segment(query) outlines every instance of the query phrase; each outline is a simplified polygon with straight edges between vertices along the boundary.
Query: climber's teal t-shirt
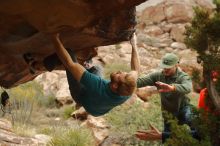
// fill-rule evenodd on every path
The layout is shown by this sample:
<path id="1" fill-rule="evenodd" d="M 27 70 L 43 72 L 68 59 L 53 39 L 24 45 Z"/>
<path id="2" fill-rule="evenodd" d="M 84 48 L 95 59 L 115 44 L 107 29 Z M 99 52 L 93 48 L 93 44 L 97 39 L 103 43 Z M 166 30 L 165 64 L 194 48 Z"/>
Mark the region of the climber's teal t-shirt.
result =
<path id="1" fill-rule="evenodd" d="M 130 96 L 121 96 L 117 94 L 112 92 L 109 85 L 110 81 L 103 79 L 100 77 L 88 72 L 89 71 L 85 71 L 82 76 L 80 81 L 80 85 L 81 83 L 83 87 L 80 94 L 78 98 L 80 102 L 87 112 L 94 116 L 99 116 L 104 114 L 108 112 L 115 107 L 125 102 Z"/>

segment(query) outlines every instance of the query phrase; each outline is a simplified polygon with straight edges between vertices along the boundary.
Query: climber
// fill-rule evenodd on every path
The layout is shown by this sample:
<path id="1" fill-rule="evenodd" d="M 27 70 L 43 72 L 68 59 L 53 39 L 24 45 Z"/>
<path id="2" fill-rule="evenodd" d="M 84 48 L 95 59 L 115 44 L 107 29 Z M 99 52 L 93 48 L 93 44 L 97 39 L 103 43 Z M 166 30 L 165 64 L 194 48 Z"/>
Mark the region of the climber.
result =
<path id="1" fill-rule="evenodd" d="M 123 103 L 131 96 L 134 91 L 136 87 L 136 82 L 139 70 L 139 57 L 136 49 L 136 37 L 134 33 L 130 42 L 132 45 L 131 68 L 133 70 L 128 73 L 119 71 L 111 73 L 110 77 L 110 81 L 104 79 L 89 72 L 81 65 L 77 61 L 73 53 L 69 54 L 67 50 L 64 47 L 62 43 L 59 38 L 59 34 L 54 34 L 51 38 L 53 42 L 56 52 L 63 64 L 66 68 L 67 72 L 67 77 L 70 91 L 72 96 L 75 96 L 75 101 L 82 105 L 88 113 L 94 116 L 99 116 L 103 115 L 108 112 L 115 107 Z"/>

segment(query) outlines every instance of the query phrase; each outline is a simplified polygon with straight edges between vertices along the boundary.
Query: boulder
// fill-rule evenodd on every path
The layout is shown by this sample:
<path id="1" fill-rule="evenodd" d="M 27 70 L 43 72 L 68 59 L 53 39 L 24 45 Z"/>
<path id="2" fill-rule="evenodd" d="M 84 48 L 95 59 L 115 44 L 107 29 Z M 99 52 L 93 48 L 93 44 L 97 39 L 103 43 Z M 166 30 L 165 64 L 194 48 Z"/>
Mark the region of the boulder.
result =
<path id="1" fill-rule="evenodd" d="M 20 136 L 15 134 L 12 129 L 12 125 L 11 122 L 5 119 L 1 118 L 0 121 L 0 145 L 9 146 L 15 145 L 18 146 L 26 146 L 24 145 L 33 146 L 45 146 L 51 139 L 52 138 L 46 135 L 40 134 L 35 135 L 35 137 L 28 137 Z"/>
<path id="2" fill-rule="evenodd" d="M 182 50 L 187 49 L 186 45 L 183 43 L 175 42 L 171 44 L 171 47 L 175 49 L 181 49 Z"/>
<path id="3" fill-rule="evenodd" d="M 141 16 L 140 17 L 141 22 L 143 22 L 148 25 L 151 24 L 159 23 L 166 19 L 166 17 L 164 13 L 164 6 L 160 4 L 159 5 L 148 7 L 143 11 Z"/>
<path id="4" fill-rule="evenodd" d="M 191 5 L 187 3 L 176 1 L 169 1 L 168 3 L 168 0 L 166 4 L 165 2 L 165 7 L 164 11 L 166 18 L 169 23 L 182 23 L 191 21 L 193 17 L 193 9 Z"/>
<path id="5" fill-rule="evenodd" d="M 55 99 L 59 106 L 60 105 L 69 104 L 73 102 L 73 100 L 70 94 L 69 87 L 67 80 L 65 71 L 55 71 L 51 72 L 47 72 L 40 75 L 33 81 L 35 81 L 41 85 L 42 85 L 45 97 L 46 96 L 48 96 L 52 94 L 52 95 L 57 98 Z"/>
<path id="6" fill-rule="evenodd" d="M 95 0 L 94 1 L 78 0 L 74 1 L 70 0 L 55 1 L 49 0 L 45 0 L 31 1 L 27 0 L 19 1 L 8 0 L 10 1 L 0 1 L 0 27 L 1 25 L 0 36 L 0 85 L 6 88 L 10 88 L 34 79 L 36 77 L 42 72 L 31 74 L 27 64 L 23 58 L 23 54 L 30 53 L 35 56 L 35 60 L 42 61 L 47 56 L 55 52 L 49 37 L 49 34 L 57 32 L 60 33 L 60 37 L 65 47 L 70 48 L 75 51 L 100 46 L 114 44 L 123 41 L 129 40 L 129 39 L 134 31 L 134 26 L 136 25 L 135 14 L 135 6 L 147 0 L 113 0 L 109 1 Z"/>
<path id="7" fill-rule="evenodd" d="M 88 116 L 88 119 L 83 123 L 82 124 L 82 125 L 87 127 L 91 129 L 93 133 L 93 135 L 96 141 L 96 144 L 97 146 L 101 144 L 104 140 L 106 138 L 109 136 L 109 130 L 110 126 L 105 123 L 107 123 L 103 117 L 98 117 Z"/>
<path id="8" fill-rule="evenodd" d="M 146 27 L 144 31 L 146 31 L 144 32 L 151 36 L 158 36 L 163 34 L 164 33 L 162 29 L 160 27 L 156 26 L 152 25 L 154 26 L 150 26 Z"/>
<path id="9" fill-rule="evenodd" d="M 176 24 L 178 25 L 173 25 L 170 32 L 170 35 L 172 39 L 178 42 L 184 42 L 185 37 L 184 32 L 185 34 L 185 26 L 188 24 Z"/>

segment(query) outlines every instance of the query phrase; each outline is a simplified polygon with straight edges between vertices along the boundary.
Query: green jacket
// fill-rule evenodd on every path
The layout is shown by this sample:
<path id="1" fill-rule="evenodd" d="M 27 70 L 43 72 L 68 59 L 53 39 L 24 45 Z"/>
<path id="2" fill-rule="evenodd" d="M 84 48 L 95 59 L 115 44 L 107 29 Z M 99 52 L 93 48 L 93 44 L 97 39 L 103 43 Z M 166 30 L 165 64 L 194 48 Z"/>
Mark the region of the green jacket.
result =
<path id="1" fill-rule="evenodd" d="M 176 90 L 172 92 L 162 93 L 160 93 L 161 97 L 161 99 L 162 109 L 167 111 L 173 114 L 177 114 L 183 107 L 189 104 L 189 99 L 186 94 L 190 93 L 192 90 L 192 82 L 190 77 L 184 72 L 180 69 L 178 68 L 175 75 L 171 77 L 165 77 L 162 72 L 163 71 L 159 71 L 152 73 L 151 73 L 143 77 L 138 78 L 137 82 L 137 86 L 138 88 L 146 86 L 155 86 L 155 82 L 159 81 L 165 83 L 172 85 L 176 86 Z"/>

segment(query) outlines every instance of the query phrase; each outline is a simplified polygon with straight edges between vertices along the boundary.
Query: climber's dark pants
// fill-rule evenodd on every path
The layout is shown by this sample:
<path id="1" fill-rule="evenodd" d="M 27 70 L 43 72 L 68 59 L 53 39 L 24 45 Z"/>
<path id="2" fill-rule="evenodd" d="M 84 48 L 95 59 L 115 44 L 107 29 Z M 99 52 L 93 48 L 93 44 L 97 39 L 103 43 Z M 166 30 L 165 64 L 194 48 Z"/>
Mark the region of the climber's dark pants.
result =
<path id="1" fill-rule="evenodd" d="M 80 103 L 78 98 L 82 96 L 79 95 L 84 93 L 84 91 L 83 86 L 78 82 L 68 70 L 66 70 L 67 79 L 69 86 L 70 93 L 72 97 L 77 104 L 81 104 Z M 62 63 L 57 55 L 58 54 L 53 54 L 45 58 L 43 62 L 45 67 L 48 71 L 52 71 L 53 70 L 58 66 L 62 65 Z M 94 66 L 86 70 L 96 75 L 101 76 L 101 72 L 102 68 L 99 66 Z M 74 52 L 69 49 L 67 49 L 67 50 L 71 57 L 74 62 L 77 62 Z"/>

